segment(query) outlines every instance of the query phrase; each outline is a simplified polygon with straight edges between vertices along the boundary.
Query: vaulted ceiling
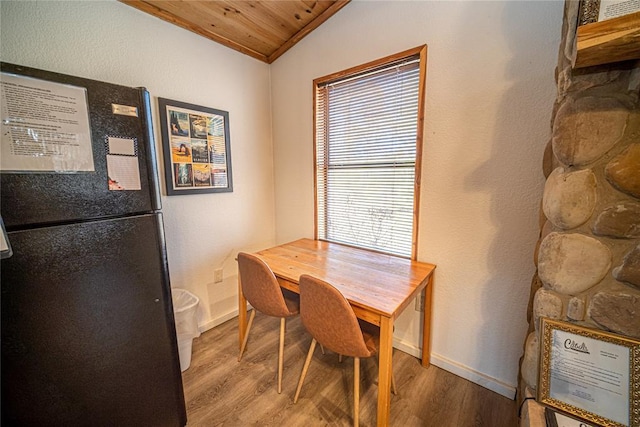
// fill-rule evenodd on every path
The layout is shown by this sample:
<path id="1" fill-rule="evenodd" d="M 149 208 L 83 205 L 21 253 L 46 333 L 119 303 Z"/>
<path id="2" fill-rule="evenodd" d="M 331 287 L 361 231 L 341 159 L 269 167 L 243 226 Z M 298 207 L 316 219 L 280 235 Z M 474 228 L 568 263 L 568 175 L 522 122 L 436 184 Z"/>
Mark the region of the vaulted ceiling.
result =
<path id="1" fill-rule="evenodd" d="M 299 41 L 344 7 L 351 0 L 257 0 L 253 1 L 229 0 L 204 1 L 199 0 L 120 0 L 121 2 L 186 29 L 267 63 L 271 63 Z"/>

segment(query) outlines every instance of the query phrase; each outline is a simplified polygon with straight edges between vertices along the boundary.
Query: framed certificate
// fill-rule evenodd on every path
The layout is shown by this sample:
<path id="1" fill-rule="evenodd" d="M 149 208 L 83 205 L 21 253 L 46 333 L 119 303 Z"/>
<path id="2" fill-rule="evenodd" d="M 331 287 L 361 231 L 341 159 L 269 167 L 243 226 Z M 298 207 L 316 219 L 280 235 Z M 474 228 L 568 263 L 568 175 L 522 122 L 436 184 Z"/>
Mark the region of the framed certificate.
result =
<path id="1" fill-rule="evenodd" d="M 640 427 L 640 341 L 630 338 L 545 318 L 541 318 L 541 339 L 540 372 L 537 390 L 539 402 L 596 425 L 607 426 Z"/>
<path id="2" fill-rule="evenodd" d="M 581 0 L 580 4 L 578 25 L 583 25 L 591 23 L 600 22 L 640 12 L 640 2 L 637 0 Z"/>

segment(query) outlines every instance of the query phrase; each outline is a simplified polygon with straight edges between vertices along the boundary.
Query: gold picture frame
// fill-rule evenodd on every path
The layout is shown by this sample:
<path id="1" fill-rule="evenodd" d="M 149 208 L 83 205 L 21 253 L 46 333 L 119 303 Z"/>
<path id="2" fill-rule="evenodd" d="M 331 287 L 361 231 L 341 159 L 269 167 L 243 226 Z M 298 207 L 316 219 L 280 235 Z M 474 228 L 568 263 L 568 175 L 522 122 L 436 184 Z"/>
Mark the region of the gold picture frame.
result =
<path id="1" fill-rule="evenodd" d="M 537 398 L 540 403 L 596 425 L 610 427 L 640 427 L 640 340 L 635 339 L 546 318 L 541 318 L 540 334 L 540 367 L 537 391 Z"/>
<path id="2" fill-rule="evenodd" d="M 598 20 L 600 5 L 600 0 L 581 0 L 579 14 L 578 25 L 584 25 L 597 22 Z"/>
<path id="3" fill-rule="evenodd" d="M 640 6 L 636 0 L 580 0 L 578 16 L 578 25 L 580 26 L 603 21 L 624 16 L 635 13 L 640 12 Z"/>

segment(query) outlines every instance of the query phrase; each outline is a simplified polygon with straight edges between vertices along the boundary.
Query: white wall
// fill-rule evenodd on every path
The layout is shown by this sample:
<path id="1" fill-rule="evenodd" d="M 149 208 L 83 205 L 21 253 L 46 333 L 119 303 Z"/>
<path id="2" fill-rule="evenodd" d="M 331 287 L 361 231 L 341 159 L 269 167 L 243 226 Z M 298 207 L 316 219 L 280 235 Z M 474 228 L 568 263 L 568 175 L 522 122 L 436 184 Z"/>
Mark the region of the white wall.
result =
<path id="1" fill-rule="evenodd" d="M 200 323 L 204 329 L 237 314 L 237 293 L 235 255 L 238 250 L 254 250 L 274 244 L 274 186 L 271 134 L 269 65 L 265 64 L 115 1 L 56 2 L 13 2 L 1 1 L 1 61 L 130 86 L 145 86 L 152 96 L 154 128 L 158 150 L 160 178 L 164 182 L 160 133 L 156 97 L 162 97 L 228 111 L 230 115 L 230 133 L 234 191 L 230 193 L 162 197 L 169 266 L 172 286 L 189 289 L 200 298 Z M 224 266 L 225 282 L 213 284 L 213 271 Z"/>
<path id="2" fill-rule="evenodd" d="M 549 122 L 555 94 L 554 76 L 562 19 L 563 1 L 469 1 L 353 1 L 274 63 L 271 67 L 276 208 L 276 233 L 278 243 L 313 235 L 312 79 L 427 43 L 428 62 L 418 259 L 436 264 L 432 337 L 432 363 L 507 396 L 513 397 L 526 329 L 526 309 L 531 278 L 534 272 L 533 253 L 538 234 L 538 207 L 544 180 L 541 170 L 542 154 L 550 132 Z M 420 343 L 420 314 L 409 307 L 396 324 L 396 346 L 417 356 Z"/>

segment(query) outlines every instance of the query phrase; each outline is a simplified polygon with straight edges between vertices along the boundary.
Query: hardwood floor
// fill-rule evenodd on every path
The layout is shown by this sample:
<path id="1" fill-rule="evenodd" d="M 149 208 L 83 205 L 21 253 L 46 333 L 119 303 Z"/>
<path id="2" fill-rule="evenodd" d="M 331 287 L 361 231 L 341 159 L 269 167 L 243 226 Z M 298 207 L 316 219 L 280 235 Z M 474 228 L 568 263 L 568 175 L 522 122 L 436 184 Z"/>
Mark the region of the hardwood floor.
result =
<path id="1" fill-rule="evenodd" d="M 282 394 L 277 394 L 276 387 L 279 320 L 257 313 L 243 359 L 238 363 L 237 317 L 204 333 L 194 341 L 190 368 L 183 373 L 183 379 L 189 427 L 202 426 L 349 426 L 352 422 L 353 359 L 347 357 L 340 364 L 336 354 L 327 350 L 324 356 L 317 347 L 297 404 L 293 405 L 293 398 L 303 363 L 311 341 L 298 317 L 287 319 Z M 471 426 L 508 427 L 517 426 L 516 402 L 506 398 L 436 367 L 423 368 L 418 359 L 395 349 L 393 359 L 399 395 L 392 395 L 390 425 L 406 427 L 464 427 Z M 360 426 L 376 426 L 377 378 L 377 366 L 374 358 L 361 360 Z"/>

